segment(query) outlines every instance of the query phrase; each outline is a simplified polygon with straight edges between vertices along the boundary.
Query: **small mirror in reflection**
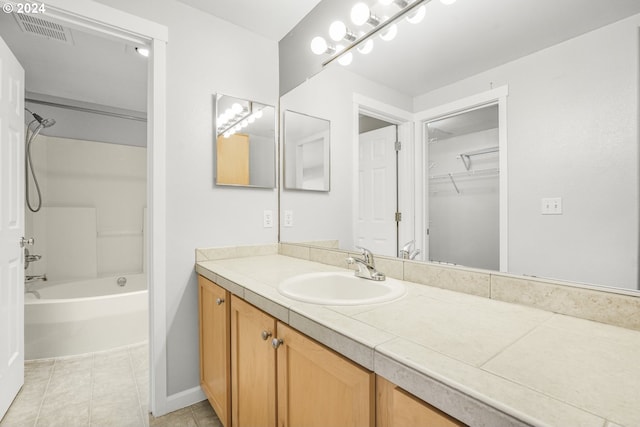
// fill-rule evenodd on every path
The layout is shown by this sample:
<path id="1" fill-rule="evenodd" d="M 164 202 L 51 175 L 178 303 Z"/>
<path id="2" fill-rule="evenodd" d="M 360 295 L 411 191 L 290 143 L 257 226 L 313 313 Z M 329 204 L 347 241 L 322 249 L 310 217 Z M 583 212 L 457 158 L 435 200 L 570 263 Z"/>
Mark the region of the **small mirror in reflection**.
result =
<path id="1" fill-rule="evenodd" d="M 330 121 L 307 115 L 287 110 L 284 114 L 284 189 L 308 190 L 313 191 L 330 191 Z"/>
<path id="2" fill-rule="evenodd" d="M 225 95 L 217 94 L 215 98 L 216 138 L 216 168 L 215 181 L 216 185 L 224 185 L 275 188 L 275 110 L 272 106 Z"/>

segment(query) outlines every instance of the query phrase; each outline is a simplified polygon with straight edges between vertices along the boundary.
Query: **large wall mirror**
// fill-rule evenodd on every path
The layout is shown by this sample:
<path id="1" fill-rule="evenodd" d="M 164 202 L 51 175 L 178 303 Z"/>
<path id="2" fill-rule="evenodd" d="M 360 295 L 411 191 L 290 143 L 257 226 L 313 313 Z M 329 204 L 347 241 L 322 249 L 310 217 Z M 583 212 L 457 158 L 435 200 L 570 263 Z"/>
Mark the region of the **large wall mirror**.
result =
<path id="1" fill-rule="evenodd" d="M 323 67 L 331 52 L 314 55 L 309 42 L 320 35 L 329 43 L 348 45 L 348 40 L 332 42 L 328 29 L 332 22 L 342 20 L 355 35 L 370 28 L 350 23 L 351 2 L 324 0 L 280 43 L 281 67 L 281 110 L 301 111 L 331 120 L 331 169 L 333 186 L 330 193 L 282 192 L 280 209 L 295 212 L 295 226 L 280 229 L 282 242 L 338 240 L 341 248 L 350 250 L 362 242 L 387 242 L 374 252 L 432 262 L 436 261 L 630 290 L 638 290 L 639 224 L 639 62 L 640 2 L 632 0 L 597 1 L 593 0 L 542 1 L 536 0 L 460 0 L 448 6 L 439 1 L 426 2 L 424 20 L 417 25 L 398 20 L 395 39 L 389 41 L 373 36 L 373 50 L 365 56 L 356 47 L 347 66 L 334 61 Z M 402 142 L 395 158 L 390 150 L 385 158 L 393 160 L 372 186 L 365 182 L 362 115 L 386 122 L 391 128 L 390 143 Z M 368 0 L 367 4 L 376 16 L 392 16 L 399 10 L 396 3 L 387 6 Z M 361 227 L 363 218 L 372 213 L 373 222 L 387 221 L 387 238 L 373 236 L 382 226 Z M 390 142 L 379 143 L 371 151 L 381 155 Z"/>
<path id="2" fill-rule="evenodd" d="M 274 188 L 276 181 L 276 133 L 275 110 L 273 106 L 217 93 L 214 97 L 215 139 L 215 184 L 223 186 L 242 186 L 251 187 Z"/>
<path id="3" fill-rule="evenodd" d="M 283 138 L 284 156 L 283 166 L 284 170 L 284 189 L 319 191 L 330 191 L 330 121 L 293 111 L 285 110 L 283 118 L 284 134 Z"/>

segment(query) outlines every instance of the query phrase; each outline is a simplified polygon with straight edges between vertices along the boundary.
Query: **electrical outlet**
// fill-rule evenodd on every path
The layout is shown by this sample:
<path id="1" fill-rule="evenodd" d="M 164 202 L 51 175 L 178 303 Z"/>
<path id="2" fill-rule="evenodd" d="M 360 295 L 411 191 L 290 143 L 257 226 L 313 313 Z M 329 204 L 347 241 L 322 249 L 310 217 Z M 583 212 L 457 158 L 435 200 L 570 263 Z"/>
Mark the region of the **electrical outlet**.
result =
<path id="1" fill-rule="evenodd" d="M 558 197 L 553 198 L 542 198 L 541 214 L 545 215 L 562 215 L 562 198 Z"/>
<path id="2" fill-rule="evenodd" d="M 270 210 L 264 210 L 263 215 L 263 227 L 266 228 L 272 228 L 273 226 L 273 212 Z"/>
<path id="3" fill-rule="evenodd" d="M 284 213 L 284 227 L 293 227 L 293 211 L 291 210 L 285 210 Z"/>

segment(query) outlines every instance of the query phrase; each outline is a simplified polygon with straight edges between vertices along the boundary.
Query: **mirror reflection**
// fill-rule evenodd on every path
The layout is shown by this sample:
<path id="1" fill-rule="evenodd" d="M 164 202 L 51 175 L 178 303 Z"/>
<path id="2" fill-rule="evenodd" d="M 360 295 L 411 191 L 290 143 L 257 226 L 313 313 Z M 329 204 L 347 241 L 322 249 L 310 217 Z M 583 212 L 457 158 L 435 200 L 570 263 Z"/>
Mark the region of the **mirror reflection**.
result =
<path id="1" fill-rule="evenodd" d="M 275 110 L 273 106 L 220 94 L 216 94 L 214 98 L 214 109 L 216 133 L 215 168 L 215 185 L 221 185 L 274 188 L 276 175 L 275 164 L 276 155 L 275 126 Z"/>
<path id="2" fill-rule="evenodd" d="M 640 25 L 640 3 L 622 0 L 604 3 L 591 0 L 543 3 L 523 0 L 530 8 L 504 0 L 481 2 L 459 1 L 448 7 L 439 2 L 428 2 L 425 20 L 420 26 L 398 21 L 396 38 L 391 43 L 374 37 L 375 49 L 366 56 L 354 51 L 351 64 L 342 66 L 336 61 L 280 97 L 281 108 L 307 111 L 331 121 L 333 179 L 338 183 L 326 197 L 288 192 L 282 193 L 281 208 L 296 212 L 296 226 L 281 229 L 281 240 L 293 242 L 338 240 L 341 248 L 351 250 L 365 237 L 358 229 L 362 202 L 358 118 L 364 112 L 397 125 L 402 148 L 398 155 L 397 200 L 387 200 L 378 185 L 372 199 L 380 206 L 395 205 L 402 218 L 396 224 L 394 256 L 412 253 L 416 259 L 487 268 L 518 274 L 638 290 L 639 202 L 638 101 L 639 85 L 637 36 Z M 297 55 L 313 55 L 308 43 L 336 18 L 348 22 L 349 5 L 334 4 L 334 16 L 319 16 L 322 26 L 307 19 L 288 36 L 306 39 Z M 447 129 L 447 118 L 497 104 L 486 127 L 469 132 Z M 295 55 L 281 49 L 281 64 L 294 68 Z M 539 28 L 558 28 L 550 37 L 539 37 Z M 381 6 L 371 0 L 367 4 L 379 15 Z"/>
<path id="3" fill-rule="evenodd" d="M 284 115 L 284 138 L 283 142 L 284 150 L 284 189 L 324 191 L 330 191 L 330 121 L 293 111 L 285 110 Z"/>
<path id="4" fill-rule="evenodd" d="M 425 140 L 427 149 L 428 199 L 429 260 L 486 269 L 499 270 L 499 220 L 499 161 L 498 106 L 494 104 L 427 122 Z"/>

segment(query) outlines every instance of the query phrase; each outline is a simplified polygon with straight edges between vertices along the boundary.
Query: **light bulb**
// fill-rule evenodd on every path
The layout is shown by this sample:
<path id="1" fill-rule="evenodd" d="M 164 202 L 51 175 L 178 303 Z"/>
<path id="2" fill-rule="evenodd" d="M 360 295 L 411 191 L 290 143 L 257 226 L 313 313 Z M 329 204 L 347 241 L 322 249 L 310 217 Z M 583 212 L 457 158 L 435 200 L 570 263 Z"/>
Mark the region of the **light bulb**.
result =
<path id="1" fill-rule="evenodd" d="M 248 123 L 250 123 L 250 124 L 255 122 L 256 118 L 255 118 L 254 114 L 251 114 L 247 119 Z"/>
<path id="2" fill-rule="evenodd" d="M 409 15 L 405 19 L 412 24 L 417 24 L 419 23 L 425 18 L 426 14 L 426 9 L 424 5 L 422 5 L 418 7 L 417 11 L 413 12 Z"/>
<path id="3" fill-rule="evenodd" d="M 374 44 L 373 40 L 372 39 L 368 39 L 364 44 L 362 44 L 357 48 L 359 52 L 363 54 L 367 54 L 371 52 L 373 50 Z"/>
<path id="4" fill-rule="evenodd" d="M 341 21 L 334 21 L 329 28 L 329 33 L 332 40 L 336 41 L 340 41 L 346 36 L 347 32 L 347 28 L 345 24 Z"/>
<path id="5" fill-rule="evenodd" d="M 240 124 L 238 124 L 234 126 L 233 129 L 234 132 L 239 132 L 242 128 Z"/>
<path id="6" fill-rule="evenodd" d="M 318 36 L 312 39 L 311 44 L 311 49 L 314 54 L 319 55 L 323 54 L 327 51 L 328 47 L 326 40 L 322 37 Z"/>
<path id="7" fill-rule="evenodd" d="M 380 34 L 380 38 L 385 41 L 389 41 L 393 40 L 396 36 L 398 31 L 397 26 L 395 23 L 387 27 L 387 29 Z"/>
<path id="8" fill-rule="evenodd" d="M 365 24 L 369 20 L 370 14 L 370 10 L 368 6 L 364 3 L 360 2 L 361 3 L 356 3 L 353 7 L 351 11 L 351 19 L 354 24 L 359 26 Z"/>
<path id="9" fill-rule="evenodd" d="M 455 0 L 440 0 L 442 4 L 447 5 L 451 5 L 457 1 Z"/>
<path id="10" fill-rule="evenodd" d="M 352 52 L 348 52 L 344 54 L 338 59 L 338 61 L 339 63 L 344 66 L 347 66 L 351 64 L 353 59 L 353 55 Z"/>
<path id="11" fill-rule="evenodd" d="M 238 103 L 237 102 L 233 104 L 232 105 L 231 109 L 234 114 L 238 114 L 242 112 L 243 111 L 243 107 Z"/>
<path id="12" fill-rule="evenodd" d="M 255 112 L 254 115 L 256 119 L 260 119 L 263 115 L 263 111 L 261 110 L 259 110 Z"/>

